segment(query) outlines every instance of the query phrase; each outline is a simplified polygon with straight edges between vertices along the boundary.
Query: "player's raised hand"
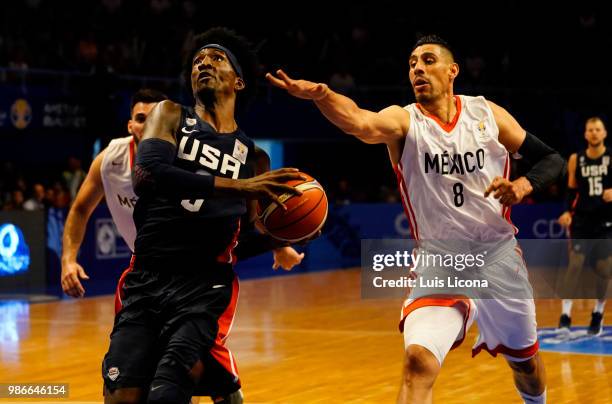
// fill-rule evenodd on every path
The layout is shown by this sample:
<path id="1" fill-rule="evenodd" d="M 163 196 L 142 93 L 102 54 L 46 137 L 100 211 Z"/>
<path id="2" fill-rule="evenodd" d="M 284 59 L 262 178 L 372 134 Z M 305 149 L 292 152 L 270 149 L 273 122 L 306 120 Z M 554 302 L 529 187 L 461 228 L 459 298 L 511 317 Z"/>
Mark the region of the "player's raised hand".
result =
<path id="1" fill-rule="evenodd" d="M 609 189 L 605 189 L 602 196 L 605 202 L 609 203 L 612 202 L 612 188 L 607 188 Z"/>
<path id="2" fill-rule="evenodd" d="M 287 209 L 283 202 L 287 198 L 280 198 L 284 194 L 300 195 L 303 193 L 291 185 L 285 183 L 292 180 L 306 180 L 308 179 L 295 168 L 284 168 L 266 172 L 257 176 L 240 181 L 240 193 L 244 196 L 256 199 L 261 199 L 268 198 L 285 210 Z"/>
<path id="3" fill-rule="evenodd" d="M 75 261 L 70 262 L 62 262 L 61 279 L 62 290 L 68 295 L 75 298 L 84 296 L 85 290 L 80 281 L 80 279 L 89 279 L 82 266 Z"/>
<path id="4" fill-rule="evenodd" d="M 299 253 L 291 247 L 287 246 L 285 247 L 281 247 L 273 250 L 273 256 L 274 260 L 272 268 L 275 270 L 279 268 L 279 267 L 286 271 L 290 271 L 294 266 L 300 264 L 305 255 L 304 253 Z"/>
<path id="5" fill-rule="evenodd" d="M 557 222 L 558 220 L 559 225 L 566 229 L 570 227 L 572 222 L 572 217 L 571 212 L 567 211 L 563 213 L 562 213 L 558 219 Z"/>
<path id="6" fill-rule="evenodd" d="M 290 78 L 284 71 L 279 69 L 276 72 L 277 77 L 268 72 L 265 77 L 271 84 L 285 90 L 290 94 L 298 98 L 306 99 L 319 100 L 327 96 L 329 92 L 328 84 L 320 83 L 316 83 L 305 80 L 295 80 Z"/>
<path id="7" fill-rule="evenodd" d="M 497 175 L 485 191 L 484 196 L 486 199 L 492 192 L 494 198 L 498 199 L 501 204 L 508 206 L 519 203 L 522 199 L 532 191 L 532 187 L 528 180 L 524 177 L 522 177 L 514 181 L 510 181 Z"/>

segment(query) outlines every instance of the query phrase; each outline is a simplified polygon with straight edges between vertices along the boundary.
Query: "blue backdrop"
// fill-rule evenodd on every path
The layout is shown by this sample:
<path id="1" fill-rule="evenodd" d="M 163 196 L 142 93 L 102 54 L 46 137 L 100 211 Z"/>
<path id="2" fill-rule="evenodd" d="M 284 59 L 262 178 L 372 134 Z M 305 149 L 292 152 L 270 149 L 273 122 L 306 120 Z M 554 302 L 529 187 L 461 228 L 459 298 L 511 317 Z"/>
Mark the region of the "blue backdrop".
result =
<path id="1" fill-rule="evenodd" d="M 344 206 L 332 206 L 322 236 L 304 247 L 296 247 L 299 251 L 304 251 L 306 255 L 302 264 L 291 272 L 272 270 L 272 254 L 266 254 L 238 263 L 236 271 L 242 279 L 270 276 L 285 276 L 289 274 L 360 266 L 360 244 L 362 239 L 400 238 L 409 236 L 408 224 L 400 204 L 353 204 Z M 79 257 L 79 261 L 91 278 L 85 285 L 87 295 L 113 293 L 119 275 L 129 264 L 130 251 L 116 231 L 106 205 L 102 204 L 93 212 Z M 563 208 L 562 204 L 515 205 L 512 212 L 512 220 L 519 229 L 518 237 L 524 239 L 563 238 L 565 234 L 556 221 Z M 61 234 L 65 212 L 50 211 L 48 223 L 48 266 L 49 292 L 61 294 L 59 286 L 59 259 Z"/>

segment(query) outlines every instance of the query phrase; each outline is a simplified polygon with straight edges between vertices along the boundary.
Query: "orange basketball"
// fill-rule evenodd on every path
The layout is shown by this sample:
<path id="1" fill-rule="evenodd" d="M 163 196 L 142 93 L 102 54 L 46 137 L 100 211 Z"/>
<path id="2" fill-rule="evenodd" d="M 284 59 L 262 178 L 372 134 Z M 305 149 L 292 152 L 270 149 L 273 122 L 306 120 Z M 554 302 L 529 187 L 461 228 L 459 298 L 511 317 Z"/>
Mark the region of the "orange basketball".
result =
<path id="1" fill-rule="evenodd" d="M 302 192 L 302 196 L 287 193 L 278 197 L 287 207 L 286 212 L 275 203 L 271 203 L 263 209 L 260 220 L 268 233 L 273 237 L 280 240 L 295 243 L 311 237 L 321 229 L 326 221 L 328 209 L 328 201 L 324 190 L 317 180 L 304 173 L 302 173 L 308 180 L 296 180 L 288 181 L 287 184 L 295 187 Z"/>

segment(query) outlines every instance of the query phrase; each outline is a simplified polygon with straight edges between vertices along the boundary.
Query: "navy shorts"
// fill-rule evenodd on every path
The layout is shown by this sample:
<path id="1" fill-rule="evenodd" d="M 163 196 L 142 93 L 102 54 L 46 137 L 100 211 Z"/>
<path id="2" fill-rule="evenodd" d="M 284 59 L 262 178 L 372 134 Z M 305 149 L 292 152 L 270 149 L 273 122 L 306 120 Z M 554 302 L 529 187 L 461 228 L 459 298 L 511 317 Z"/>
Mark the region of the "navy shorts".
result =
<path id="1" fill-rule="evenodd" d="M 606 259 L 612 255 L 612 223 L 607 222 L 576 214 L 572 219 L 572 223 L 570 229 L 572 250 L 576 253 L 585 255 L 588 262 L 592 265 L 599 260 Z"/>
<path id="2" fill-rule="evenodd" d="M 230 264 L 197 264 L 197 271 L 184 265 L 158 269 L 158 265 L 144 264 L 137 258 L 132 263 L 133 269 L 127 273 L 122 290 L 122 308 L 116 315 L 113 329 L 110 336 L 110 345 L 102 364 L 102 372 L 106 388 L 111 392 L 119 388 L 138 387 L 148 390 L 153 380 L 166 381 L 180 386 L 191 395 L 224 396 L 240 389 L 240 384 L 234 358 L 225 344 L 234 316 L 238 295 L 238 280 Z M 204 375 L 196 385 L 187 375 L 199 359 L 204 363 Z"/>

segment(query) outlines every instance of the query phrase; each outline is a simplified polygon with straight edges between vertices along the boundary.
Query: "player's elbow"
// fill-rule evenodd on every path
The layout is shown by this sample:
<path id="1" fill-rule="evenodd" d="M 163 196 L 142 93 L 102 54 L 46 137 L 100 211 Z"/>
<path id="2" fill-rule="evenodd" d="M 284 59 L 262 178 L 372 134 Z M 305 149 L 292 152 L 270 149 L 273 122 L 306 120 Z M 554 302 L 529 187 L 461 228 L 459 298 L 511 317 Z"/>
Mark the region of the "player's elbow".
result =
<path id="1" fill-rule="evenodd" d="M 135 194 L 139 197 L 141 197 L 153 190 L 155 182 L 154 174 L 148 169 L 142 166 L 143 165 L 135 164 L 132 173 L 132 184 Z"/>
<path id="2" fill-rule="evenodd" d="M 533 188 L 533 192 L 540 192 L 550 185 L 557 182 L 564 177 L 565 169 L 565 161 L 555 150 L 553 152 L 542 157 L 531 169 L 525 176 L 530 182 Z"/>
<path id="3" fill-rule="evenodd" d="M 544 163 L 548 167 L 550 178 L 546 185 L 550 185 L 550 184 L 560 180 L 564 177 L 566 170 L 566 160 L 557 152 L 555 151 L 543 157 L 540 161 Z"/>
<path id="4" fill-rule="evenodd" d="M 171 182 L 167 177 L 168 170 L 174 159 L 176 154 L 176 146 L 165 140 L 154 138 L 150 139 L 146 139 L 140 142 L 134 165 L 132 172 L 132 184 L 136 195 L 140 197 L 156 188 L 158 184 L 163 184 L 162 189 Z"/>
<path id="5" fill-rule="evenodd" d="M 339 128 L 346 133 L 354 136 L 360 138 L 367 132 L 367 123 L 362 117 L 357 114 L 353 114 L 353 116 L 346 120 L 346 123 Z"/>
<path id="6" fill-rule="evenodd" d="M 354 125 L 350 128 L 346 132 L 354 136 L 361 141 L 368 144 L 375 144 L 382 143 L 381 137 L 368 120 L 362 118 L 356 121 Z"/>
<path id="7" fill-rule="evenodd" d="M 565 159 L 557 152 L 555 152 L 550 157 L 553 162 L 552 164 L 556 171 L 556 179 L 559 179 L 564 178 L 567 171 L 567 163 Z"/>
<path id="8" fill-rule="evenodd" d="M 361 136 L 355 136 L 364 143 L 369 144 L 376 144 L 383 143 L 380 138 L 370 135 L 365 135 Z"/>
<path id="9" fill-rule="evenodd" d="M 89 216 L 90 212 L 92 211 L 95 206 L 91 206 L 91 204 L 89 204 L 77 198 L 72 205 L 70 209 L 70 213 L 77 216 L 81 218 L 85 218 Z"/>

